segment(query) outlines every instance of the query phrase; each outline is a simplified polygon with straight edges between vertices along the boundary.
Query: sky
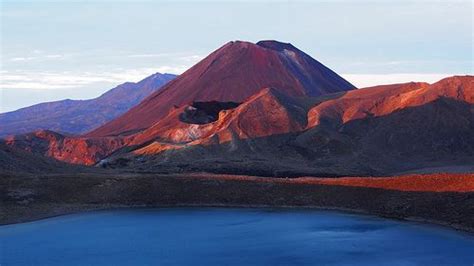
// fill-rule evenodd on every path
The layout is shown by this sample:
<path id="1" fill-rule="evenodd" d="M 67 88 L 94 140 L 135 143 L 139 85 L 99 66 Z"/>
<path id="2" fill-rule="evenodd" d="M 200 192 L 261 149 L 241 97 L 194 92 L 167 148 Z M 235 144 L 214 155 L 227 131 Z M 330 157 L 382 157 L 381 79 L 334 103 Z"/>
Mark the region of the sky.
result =
<path id="1" fill-rule="evenodd" d="M 179 74 L 202 59 L 215 49 L 232 40 L 258 41 L 272 39 L 291 43 L 359 87 L 382 84 L 416 81 L 434 82 L 446 76 L 473 74 L 473 1 L 428 1 L 424 0 L 412 1 L 373 0 L 300 1 L 115 1 L 108 0 L 90 1 L 44 1 L 0 0 L 0 112 L 6 112 L 41 102 L 65 99 L 87 99 L 96 97 L 119 84 L 128 81 L 136 82 L 156 72 Z"/>

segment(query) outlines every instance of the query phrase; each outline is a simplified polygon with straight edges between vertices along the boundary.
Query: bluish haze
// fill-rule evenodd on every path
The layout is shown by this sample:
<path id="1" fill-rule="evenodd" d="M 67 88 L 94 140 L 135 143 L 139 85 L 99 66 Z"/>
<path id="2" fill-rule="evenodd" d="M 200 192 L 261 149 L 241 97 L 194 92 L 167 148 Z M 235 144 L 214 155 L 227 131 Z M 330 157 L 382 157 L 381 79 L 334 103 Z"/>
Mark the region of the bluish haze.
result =
<path id="1" fill-rule="evenodd" d="M 473 74 L 472 1 L 294 1 L 265 2 L 243 1 L 132 1 L 31 1 L 1 1 L 1 55 L 0 112 L 10 111 L 39 102 L 68 98 L 83 99 L 95 97 L 118 84 L 127 81 L 137 81 L 155 72 L 181 73 L 212 51 L 231 40 L 246 40 L 254 42 L 264 39 L 273 39 L 291 43 L 332 69 L 359 87 L 393 82 L 424 81 L 433 82 L 449 74 Z"/>

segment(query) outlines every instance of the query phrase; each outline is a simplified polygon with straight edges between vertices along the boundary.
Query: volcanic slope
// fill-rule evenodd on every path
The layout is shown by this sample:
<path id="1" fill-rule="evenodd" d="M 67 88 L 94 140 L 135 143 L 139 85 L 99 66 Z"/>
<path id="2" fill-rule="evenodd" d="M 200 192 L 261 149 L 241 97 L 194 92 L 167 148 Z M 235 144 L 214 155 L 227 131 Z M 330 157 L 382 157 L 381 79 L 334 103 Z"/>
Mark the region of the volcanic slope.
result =
<path id="1" fill-rule="evenodd" d="M 169 165 L 181 165 L 185 162 L 190 170 L 210 171 L 214 168 L 223 168 L 214 172 L 252 173 L 252 168 L 265 168 L 263 175 L 271 175 L 277 170 L 284 173 L 284 167 L 300 174 L 355 175 L 387 174 L 415 168 L 474 162 L 474 78 L 470 76 L 454 76 L 430 85 L 426 83 L 411 83 L 380 86 L 313 98 L 301 98 L 289 96 L 275 89 L 264 89 L 249 98 L 237 107 L 220 111 L 215 121 L 203 124 L 184 122 L 180 118 L 189 106 L 175 109 L 164 119 L 148 129 L 127 138 L 127 142 L 135 151 L 117 156 L 129 159 L 132 167 L 138 167 L 134 162 L 139 158 L 142 169 L 171 169 Z M 143 163 L 149 159 L 149 164 Z"/>
<path id="2" fill-rule="evenodd" d="M 157 92 L 148 97 L 141 103 L 120 117 L 87 134 L 88 137 L 127 135 L 146 129 L 150 127 L 168 115 L 169 111 L 176 107 L 181 107 L 197 101 L 205 102 L 212 101 L 239 103 L 266 87 L 271 87 L 289 96 L 317 96 L 330 93 L 353 90 L 354 86 L 326 67 L 292 45 L 275 41 L 261 41 L 255 44 L 249 42 L 235 41 L 226 44 L 215 51 Z"/>

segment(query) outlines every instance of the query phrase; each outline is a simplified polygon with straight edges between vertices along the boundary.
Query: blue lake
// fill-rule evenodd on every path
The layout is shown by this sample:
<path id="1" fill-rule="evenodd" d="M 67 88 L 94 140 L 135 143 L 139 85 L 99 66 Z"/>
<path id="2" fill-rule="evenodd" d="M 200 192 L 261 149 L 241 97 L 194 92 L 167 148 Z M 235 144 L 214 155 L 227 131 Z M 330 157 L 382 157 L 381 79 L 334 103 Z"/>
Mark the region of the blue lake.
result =
<path id="1" fill-rule="evenodd" d="M 472 235 L 434 226 L 388 220 L 374 217 L 325 211 L 287 209 L 231 209 L 209 208 L 173 208 L 169 209 L 134 209 L 91 212 L 57 217 L 28 223 L 0 226 L 0 265 L 181 265 L 458 265 L 474 265 L 474 239 Z"/>

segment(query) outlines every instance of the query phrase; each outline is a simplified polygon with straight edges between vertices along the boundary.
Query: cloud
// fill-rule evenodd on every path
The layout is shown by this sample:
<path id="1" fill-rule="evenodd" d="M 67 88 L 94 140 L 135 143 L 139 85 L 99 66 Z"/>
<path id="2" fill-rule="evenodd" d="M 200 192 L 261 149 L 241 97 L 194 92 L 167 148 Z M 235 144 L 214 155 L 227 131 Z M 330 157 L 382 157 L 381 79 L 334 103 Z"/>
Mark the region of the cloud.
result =
<path id="1" fill-rule="evenodd" d="M 58 59 L 66 57 L 66 55 L 60 54 L 53 54 L 49 55 L 45 55 L 44 58 L 54 59 Z"/>
<path id="2" fill-rule="evenodd" d="M 189 56 L 184 56 L 178 57 L 178 59 L 183 61 L 190 62 L 196 62 L 194 63 L 198 62 L 204 58 L 204 56 L 202 55 L 187 55 Z"/>
<path id="3" fill-rule="evenodd" d="M 57 89 L 84 88 L 88 86 L 103 84 L 106 85 L 116 85 L 125 82 L 137 82 L 148 76 L 157 72 L 164 73 L 181 74 L 204 57 L 202 55 L 179 53 L 157 53 L 155 54 L 134 54 L 126 55 L 127 57 L 136 58 L 171 57 L 174 61 L 169 64 L 156 67 L 144 67 L 133 69 L 115 68 L 111 70 L 108 68 L 96 72 L 86 71 L 53 71 L 15 70 L 8 70 L 1 71 L 0 82 L 0 89 L 25 89 L 48 90 Z M 61 60 L 68 56 L 72 56 L 74 54 L 46 54 L 38 50 L 32 56 L 18 57 L 10 58 L 10 61 L 19 62 L 23 62 L 35 60 L 35 63 L 41 60 Z M 152 63 L 142 62 L 147 65 L 153 65 Z"/>
<path id="4" fill-rule="evenodd" d="M 13 57 L 15 58 L 11 58 L 10 61 L 14 62 L 21 61 L 28 61 L 36 59 L 36 57 Z"/>
<path id="5" fill-rule="evenodd" d="M 89 75 L 86 73 L 64 73 L 42 72 L 22 72 L 8 73 L 2 73 L 1 80 L 0 89 L 59 89 L 79 87 L 98 82 L 112 82 L 115 80 L 105 75 Z"/>
<path id="6" fill-rule="evenodd" d="M 157 67 L 156 70 L 161 73 L 179 74 L 181 74 L 191 67 L 188 65 L 179 65 L 177 66 L 165 66 Z"/>
<path id="7" fill-rule="evenodd" d="M 165 57 L 170 57 L 174 55 L 170 53 L 157 53 L 155 54 L 151 53 L 149 54 L 135 54 L 127 55 L 127 57 L 132 58 L 148 58 Z"/>
<path id="8" fill-rule="evenodd" d="M 341 76 L 359 88 L 368 87 L 378 85 L 390 84 L 412 82 L 424 82 L 433 83 L 438 81 L 446 77 L 452 76 L 455 74 L 445 73 L 394 73 L 392 74 L 341 74 Z"/>
<path id="9" fill-rule="evenodd" d="M 127 55 L 127 57 L 132 58 L 171 58 L 176 59 L 182 61 L 192 61 L 196 62 L 204 58 L 204 56 L 202 55 L 194 54 L 188 55 L 190 54 L 180 53 L 145 53 L 143 54 L 133 54 Z"/>
<path id="10" fill-rule="evenodd" d="M 189 68 L 191 64 L 181 64 L 183 65 L 162 66 L 154 68 L 120 69 L 116 69 L 112 71 L 92 72 L 64 72 L 42 71 L 0 71 L 0 89 L 29 89 L 46 90 L 76 88 L 85 87 L 96 84 L 106 84 L 115 85 L 126 82 L 137 82 L 157 72 L 166 73 L 181 74 Z M 343 77 L 356 86 L 360 88 L 378 85 L 400 83 L 410 82 L 412 81 L 433 83 L 443 78 L 454 75 L 450 73 L 395 73 L 393 74 L 342 74 Z M 195 57 L 193 62 L 199 59 Z"/>
<path id="11" fill-rule="evenodd" d="M 68 55 L 62 54 L 46 54 L 48 55 L 35 56 L 17 57 L 13 57 L 9 59 L 12 62 L 18 62 L 31 61 L 36 60 L 34 61 L 48 60 L 52 60 L 63 59 Z M 37 54 L 39 53 L 34 53 Z"/>
<path id="12" fill-rule="evenodd" d="M 162 66 L 155 68 L 144 68 L 127 70 L 123 69 L 119 69 L 114 71 L 100 72 L 61 72 L 29 71 L 2 71 L 0 74 L 0 89 L 32 89 L 45 90 L 64 89 L 84 87 L 100 83 L 117 84 L 128 82 L 137 82 L 157 72 L 164 73 L 182 73 L 186 68 L 186 66 Z"/>

